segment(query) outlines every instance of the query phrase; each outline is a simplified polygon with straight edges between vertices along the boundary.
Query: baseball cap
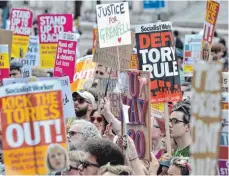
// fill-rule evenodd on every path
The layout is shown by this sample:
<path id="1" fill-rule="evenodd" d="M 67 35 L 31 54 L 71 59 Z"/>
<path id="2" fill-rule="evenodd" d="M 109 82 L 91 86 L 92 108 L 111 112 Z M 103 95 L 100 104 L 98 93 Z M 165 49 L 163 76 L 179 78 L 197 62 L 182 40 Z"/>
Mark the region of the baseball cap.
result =
<path id="1" fill-rule="evenodd" d="M 161 166 L 164 166 L 169 168 L 171 163 L 172 158 L 171 158 L 166 161 L 159 161 L 159 165 Z"/>
<path id="2" fill-rule="evenodd" d="M 72 96 L 75 97 L 78 95 L 83 98 L 85 99 L 85 101 L 93 105 L 93 107 L 96 105 L 94 96 L 89 92 L 87 91 L 81 90 L 79 91 L 74 92 L 73 91 Z"/>

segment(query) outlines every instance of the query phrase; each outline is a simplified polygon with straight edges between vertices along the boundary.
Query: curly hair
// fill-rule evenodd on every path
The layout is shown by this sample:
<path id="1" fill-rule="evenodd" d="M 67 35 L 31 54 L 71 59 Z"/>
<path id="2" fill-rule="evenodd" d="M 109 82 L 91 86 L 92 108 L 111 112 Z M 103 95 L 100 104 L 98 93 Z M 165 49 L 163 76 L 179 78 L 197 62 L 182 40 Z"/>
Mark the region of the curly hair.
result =
<path id="1" fill-rule="evenodd" d="M 86 142 L 84 150 L 86 151 L 84 152 L 88 152 L 96 158 L 97 163 L 101 166 L 103 166 L 109 163 L 112 165 L 124 165 L 124 156 L 118 146 L 112 142 L 106 139 L 93 139 L 91 140 Z"/>
<path id="2" fill-rule="evenodd" d="M 181 175 L 189 175 L 190 169 L 190 167 L 188 161 L 184 160 L 186 159 L 179 158 L 175 158 L 171 160 L 171 165 L 174 165 L 180 168 L 181 170 Z"/>
<path id="3" fill-rule="evenodd" d="M 133 173 L 132 169 L 128 166 L 118 165 L 114 166 L 109 163 L 101 167 L 101 169 L 99 175 L 101 175 L 105 173 L 106 172 L 110 172 L 116 175 L 132 175 Z"/>

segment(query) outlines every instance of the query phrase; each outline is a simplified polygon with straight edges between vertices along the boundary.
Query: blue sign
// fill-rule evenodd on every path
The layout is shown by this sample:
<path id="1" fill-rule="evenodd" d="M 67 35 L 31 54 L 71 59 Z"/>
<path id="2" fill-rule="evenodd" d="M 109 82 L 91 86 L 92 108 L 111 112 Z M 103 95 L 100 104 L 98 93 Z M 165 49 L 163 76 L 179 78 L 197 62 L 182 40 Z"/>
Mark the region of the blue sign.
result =
<path id="1" fill-rule="evenodd" d="M 144 10 L 145 9 L 155 9 L 164 8 L 165 6 L 165 0 L 144 0 L 143 3 Z"/>

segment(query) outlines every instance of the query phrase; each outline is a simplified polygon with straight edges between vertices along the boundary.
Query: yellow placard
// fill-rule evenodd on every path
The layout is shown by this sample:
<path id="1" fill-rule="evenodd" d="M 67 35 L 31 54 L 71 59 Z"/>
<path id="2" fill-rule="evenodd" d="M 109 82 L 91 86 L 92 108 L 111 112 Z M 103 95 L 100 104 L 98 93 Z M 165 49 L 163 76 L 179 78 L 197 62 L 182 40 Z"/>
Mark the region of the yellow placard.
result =
<path id="1" fill-rule="evenodd" d="M 8 53 L 0 53 L 0 69 L 7 68 L 9 68 L 9 58 Z"/>
<path id="2" fill-rule="evenodd" d="M 29 36 L 13 35 L 12 44 L 11 57 L 18 58 L 24 58 L 27 52 L 29 43 Z"/>
<path id="3" fill-rule="evenodd" d="M 40 68 L 49 69 L 50 69 L 54 68 L 56 55 L 57 44 L 40 44 Z"/>
<path id="4" fill-rule="evenodd" d="M 152 105 L 151 103 L 151 108 L 155 109 L 161 112 L 164 112 L 164 103 L 153 103 Z"/>
<path id="5" fill-rule="evenodd" d="M 184 65 L 184 73 L 193 72 L 193 66 L 191 65 Z"/>

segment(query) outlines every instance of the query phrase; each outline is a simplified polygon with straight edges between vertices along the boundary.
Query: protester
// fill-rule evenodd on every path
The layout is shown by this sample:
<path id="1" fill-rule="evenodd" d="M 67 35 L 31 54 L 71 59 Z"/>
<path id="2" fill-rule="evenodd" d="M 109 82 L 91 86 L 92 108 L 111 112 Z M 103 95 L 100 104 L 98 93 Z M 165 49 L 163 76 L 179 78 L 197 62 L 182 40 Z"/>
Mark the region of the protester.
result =
<path id="1" fill-rule="evenodd" d="M 168 170 L 168 175 L 174 175 L 178 176 L 189 175 L 190 171 L 190 167 L 188 162 L 186 160 L 179 158 L 174 158 L 171 162 L 171 164 Z"/>
<path id="2" fill-rule="evenodd" d="M 82 91 L 77 91 L 72 93 L 73 103 L 74 101 L 74 106 L 76 117 L 76 119 L 85 119 L 89 120 L 89 116 L 93 109 L 96 108 L 95 98 L 94 97 L 91 93 L 87 91 L 81 90 Z"/>
<path id="3" fill-rule="evenodd" d="M 13 61 L 12 61 L 10 65 L 10 72 L 9 77 L 12 78 L 22 78 L 22 73 L 21 68 L 22 70 L 22 66 L 19 62 Z"/>
<path id="4" fill-rule="evenodd" d="M 185 80 L 184 76 L 183 63 L 183 50 L 178 48 L 177 47 L 175 53 L 178 65 L 178 67 L 180 78 L 180 84 L 183 84 Z"/>
<path id="5" fill-rule="evenodd" d="M 173 33 L 174 35 L 175 47 L 180 49 L 183 50 L 183 43 L 181 39 L 180 38 L 179 31 L 175 30 L 174 31 Z"/>

